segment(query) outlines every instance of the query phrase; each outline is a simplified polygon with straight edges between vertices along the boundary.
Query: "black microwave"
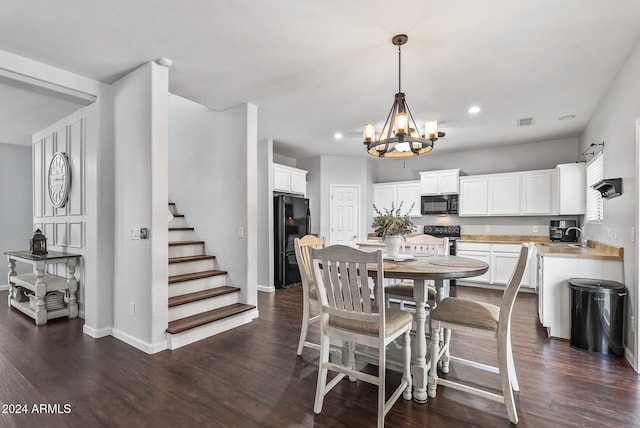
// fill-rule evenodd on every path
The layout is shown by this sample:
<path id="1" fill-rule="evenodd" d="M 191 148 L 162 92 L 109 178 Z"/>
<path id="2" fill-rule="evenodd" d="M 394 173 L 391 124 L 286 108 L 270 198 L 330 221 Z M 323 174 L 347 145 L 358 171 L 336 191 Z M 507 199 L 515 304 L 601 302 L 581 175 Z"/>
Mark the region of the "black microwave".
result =
<path id="1" fill-rule="evenodd" d="M 421 196 L 421 214 L 425 215 L 458 214 L 458 194 L 452 194 L 450 195 L 437 195 Z"/>

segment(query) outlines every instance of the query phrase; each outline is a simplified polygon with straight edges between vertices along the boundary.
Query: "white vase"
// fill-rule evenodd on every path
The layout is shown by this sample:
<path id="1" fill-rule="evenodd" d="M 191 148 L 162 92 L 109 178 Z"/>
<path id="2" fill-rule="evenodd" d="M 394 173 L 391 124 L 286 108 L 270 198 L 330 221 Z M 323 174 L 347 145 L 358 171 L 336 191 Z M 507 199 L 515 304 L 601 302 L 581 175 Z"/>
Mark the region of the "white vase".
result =
<path id="1" fill-rule="evenodd" d="M 386 254 L 391 257 L 397 256 L 402 245 L 403 240 L 402 236 L 398 235 L 394 235 L 392 236 L 387 236 L 384 241 L 385 249 Z"/>

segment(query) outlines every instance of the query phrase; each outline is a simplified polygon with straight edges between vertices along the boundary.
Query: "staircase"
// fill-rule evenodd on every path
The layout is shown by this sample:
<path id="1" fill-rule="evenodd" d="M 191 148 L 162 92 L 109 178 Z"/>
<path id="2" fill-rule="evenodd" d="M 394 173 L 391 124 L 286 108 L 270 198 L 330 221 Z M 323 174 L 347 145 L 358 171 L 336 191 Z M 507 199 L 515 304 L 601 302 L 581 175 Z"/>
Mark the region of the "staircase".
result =
<path id="1" fill-rule="evenodd" d="M 169 203 L 170 220 L 169 225 L 169 277 L 168 281 L 169 291 L 168 295 L 169 319 L 167 334 L 168 348 L 172 350 L 250 322 L 256 315 L 256 307 L 239 302 L 241 296 L 240 288 L 226 285 L 226 272 L 216 269 L 216 256 L 205 254 L 205 241 L 197 240 L 194 228 L 189 227 L 183 214 L 178 214 L 174 203 Z"/>

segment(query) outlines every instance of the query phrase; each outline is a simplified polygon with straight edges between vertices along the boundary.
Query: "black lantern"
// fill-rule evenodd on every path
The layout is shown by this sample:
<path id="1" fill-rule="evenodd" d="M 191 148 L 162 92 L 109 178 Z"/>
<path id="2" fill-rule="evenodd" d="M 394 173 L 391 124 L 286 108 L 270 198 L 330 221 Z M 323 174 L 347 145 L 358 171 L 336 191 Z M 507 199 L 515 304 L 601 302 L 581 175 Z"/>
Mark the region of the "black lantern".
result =
<path id="1" fill-rule="evenodd" d="M 32 254 L 38 255 L 42 255 L 47 254 L 47 242 L 46 244 L 47 239 L 42 233 L 40 229 L 37 229 L 34 234 L 34 235 L 30 240 L 30 249 Z"/>

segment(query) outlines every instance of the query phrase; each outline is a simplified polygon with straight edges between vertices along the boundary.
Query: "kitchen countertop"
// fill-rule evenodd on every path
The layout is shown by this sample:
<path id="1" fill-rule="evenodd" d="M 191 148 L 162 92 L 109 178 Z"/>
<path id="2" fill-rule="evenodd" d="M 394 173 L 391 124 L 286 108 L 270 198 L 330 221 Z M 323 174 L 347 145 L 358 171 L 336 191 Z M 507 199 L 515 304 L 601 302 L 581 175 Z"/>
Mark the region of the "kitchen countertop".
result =
<path id="1" fill-rule="evenodd" d="M 514 243 L 531 242 L 535 243 L 538 254 L 542 256 L 554 257 L 583 258 L 622 260 L 624 259 L 624 249 L 593 241 L 588 241 L 588 246 L 585 248 L 577 247 L 570 245 L 575 243 L 550 241 L 548 236 L 542 235 L 467 235 L 463 234 L 457 242 L 499 243 Z M 373 238 L 369 236 L 367 242 L 357 242 L 358 247 L 383 247 L 384 245 L 380 238 Z"/>
<path id="2" fill-rule="evenodd" d="M 468 235 L 462 234 L 458 241 L 467 242 L 476 242 L 499 243 L 510 243 L 533 242 L 537 243 L 540 242 L 550 242 L 548 236 L 544 235 Z"/>
<path id="3" fill-rule="evenodd" d="M 552 257 L 582 258 L 603 259 L 618 260 L 622 261 L 624 258 L 624 249 L 620 247 L 616 247 L 593 241 L 588 241 L 588 246 L 585 248 L 572 246 L 567 244 L 557 243 L 553 243 L 550 245 L 542 245 L 542 243 L 537 243 L 536 245 L 539 255 L 543 256 Z"/>

